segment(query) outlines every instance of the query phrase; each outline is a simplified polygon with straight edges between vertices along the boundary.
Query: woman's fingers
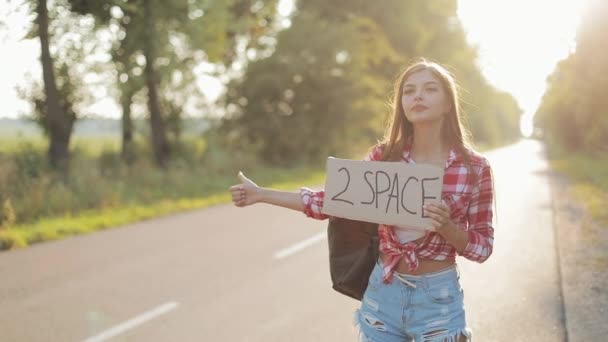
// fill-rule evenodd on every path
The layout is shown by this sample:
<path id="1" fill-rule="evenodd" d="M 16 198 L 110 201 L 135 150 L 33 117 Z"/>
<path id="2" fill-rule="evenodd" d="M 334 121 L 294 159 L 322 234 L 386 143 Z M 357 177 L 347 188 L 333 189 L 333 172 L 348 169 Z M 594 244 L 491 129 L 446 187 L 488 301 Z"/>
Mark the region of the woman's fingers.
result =
<path id="1" fill-rule="evenodd" d="M 434 213 L 432 213 L 428 212 L 427 215 L 430 219 L 431 218 L 433 226 L 436 228 L 440 227 L 446 223 L 446 220 L 444 216 Z"/>
<path id="2" fill-rule="evenodd" d="M 238 206 L 242 206 L 244 204 L 243 201 L 246 197 L 246 193 L 244 189 L 243 184 L 237 184 L 230 187 L 229 190 L 230 191 L 233 203 Z"/>
<path id="3" fill-rule="evenodd" d="M 424 206 L 425 215 L 431 218 L 434 228 L 438 228 L 444 225 L 448 222 L 449 218 L 449 208 L 444 204 L 429 203 Z"/>
<path id="4" fill-rule="evenodd" d="M 251 204 L 250 198 L 254 191 L 257 186 L 254 182 L 249 179 L 239 170 L 238 177 L 242 183 L 231 186 L 229 190 L 232 196 L 232 200 L 235 205 L 240 207 L 245 206 Z"/>
<path id="5" fill-rule="evenodd" d="M 234 190 L 231 190 L 231 194 L 233 198 L 239 198 L 244 196 L 245 194 L 244 190 L 238 189 L 238 188 Z"/>
<path id="6" fill-rule="evenodd" d="M 424 205 L 424 212 L 427 216 L 430 213 L 439 215 L 443 215 L 444 213 L 444 211 L 440 208 L 435 205 L 436 204 L 431 203 Z"/>
<path id="7" fill-rule="evenodd" d="M 234 194 L 238 194 L 244 192 L 244 188 L 242 184 L 237 184 L 239 185 L 235 185 L 229 188 L 230 192 Z"/>
<path id="8" fill-rule="evenodd" d="M 424 205 L 424 208 L 425 212 L 431 212 L 435 213 L 449 217 L 449 209 L 446 205 L 442 203 L 440 204 L 433 203 L 429 203 Z"/>
<path id="9" fill-rule="evenodd" d="M 237 206 L 243 206 L 247 205 L 247 199 L 244 197 L 240 197 L 240 196 L 238 197 L 233 197 L 233 203 Z"/>

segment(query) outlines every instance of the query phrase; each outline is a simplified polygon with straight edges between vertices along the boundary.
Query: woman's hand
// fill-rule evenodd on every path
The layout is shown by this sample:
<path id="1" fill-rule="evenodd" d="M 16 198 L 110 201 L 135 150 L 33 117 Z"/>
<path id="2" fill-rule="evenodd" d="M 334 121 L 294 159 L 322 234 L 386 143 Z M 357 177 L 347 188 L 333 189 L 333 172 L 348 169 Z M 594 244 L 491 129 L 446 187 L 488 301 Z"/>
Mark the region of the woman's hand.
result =
<path id="1" fill-rule="evenodd" d="M 240 170 L 238 176 L 242 182 L 241 184 L 237 184 L 229 188 L 232 195 L 232 200 L 235 205 L 239 207 L 244 207 L 256 203 L 260 200 L 260 188 L 252 181 L 246 177 Z"/>
<path id="2" fill-rule="evenodd" d="M 428 203 L 423 206 L 425 216 L 431 217 L 433 228 L 439 233 L 451 224 L 450 213 L 449 207 L 443 202 L 441 203 Z"/>
<path id="3" fill-rule="evenodd" d="M 451 220 L 449 207 L 443 202 L 441 203 L 431 203 L 425 204 L 423 208 L 425 212 L 425 215 L 430 217 L 435 231 L 443 237 L 449 243 L 454 246 L 459 253 L 463 253 L 467 246 L 469 241 L 468 233 L 465 231 L 458 228 L 455 223 Z"/>

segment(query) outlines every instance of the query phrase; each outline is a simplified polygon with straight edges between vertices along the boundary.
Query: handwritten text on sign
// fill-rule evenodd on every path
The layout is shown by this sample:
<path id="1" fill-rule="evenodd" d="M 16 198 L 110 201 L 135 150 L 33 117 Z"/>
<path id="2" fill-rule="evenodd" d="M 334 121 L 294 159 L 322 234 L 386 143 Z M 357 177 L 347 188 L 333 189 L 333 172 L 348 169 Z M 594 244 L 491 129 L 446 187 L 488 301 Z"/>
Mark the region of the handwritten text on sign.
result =
<path id="1" fill-rule="evenodd" d="M 327 169 L 324 204 L 322 212 L 328 215 L 363 221 L 423 229 L 433 230 L 430 218 L 423 213 L 422 205 L 431 202 L 440 203 L 443 180 L 443 168 L 437 166 L 420 164 L 416 165 L 399 162 L 375 162 L 348 160 L 329 157 L 327 161 Z"/>

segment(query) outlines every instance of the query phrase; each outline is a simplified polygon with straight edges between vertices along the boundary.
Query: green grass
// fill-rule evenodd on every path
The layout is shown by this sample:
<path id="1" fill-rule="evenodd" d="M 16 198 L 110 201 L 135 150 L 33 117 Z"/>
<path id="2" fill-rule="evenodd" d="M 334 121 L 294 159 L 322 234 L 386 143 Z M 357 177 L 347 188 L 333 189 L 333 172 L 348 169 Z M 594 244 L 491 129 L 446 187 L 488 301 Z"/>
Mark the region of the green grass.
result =
<path id="1" fill-rule="evenodd" d="M 553 154 L 551 162 L 552 167 L 559 172 L 565 174 L 572 180 L 574 189 L 574 194 L 578 200 L 584 202 L 592 217 L 603 226 L 608 226 L 608 211 L 606 207 L 608 200 L 608 158 L 603 157 L 580 155 L 570 155 L 563 153 Z"/>
<path id="2" fill-rule="evenodd" d="M 42 137 L 0 137 L 0 250 L 23 247 L 36 243 L 123 225 L 151 218 L 230 202 L 228 187 L 239 182 L 237 175 L 239 169 L 261 186 L 279 189 L 296 189 L 300 186 L 323 184 L 325 175 L 324 165 L 314 166 L 270 167 L 255 159 L 251 154 L 244 151 L 227 152 L 220 144 L 212 145 L 204 138 L 193 136 L 183 137 L 182 144 L 175 147 L 171 166 L 166 170 L 160 170 L 154 164 L 146 142 L 136 142 L 137 160 L 128 167 L 120 158 L 120 145 L 114 139 L 101 137 L 75 137 L 71 144 L 70 171 L 68 177 L 50 171 L 46 157 L 46 143 Z"/>
<path id="3" fill-rule="evenodd" d="M 133 205 L 97 210 L 82 211 L 76 216 L 68 215 L 44 218 L 32 223 L 17 225 L 0 231 L 0 249 L 20 248 L 38 242 L 61 239 L 69 236 L 83 234 L 161 216 L 184 211 L 203 208 L 219 204 L 231 203 L 231 199 L 228 191 L 228 187 L 239 182 L 236 176 L 238 170 L 234 170 L 234 177 L 229 176 L 214 184 L 214 188 L 220 188 L 225 190 L 217 190 L 205 196 L 189 198 L 181 198 L 161 200 L 150 204 Z M 304 168 L 287 170 L 283 169 L 275 169 L 259 172 L 245 173 L 260 186 L 284 190 L 295 190 L 301 186 L 322 184 L 325 180 L 325 170 L 316 170 Z"/>
<path id="4" fill-rule="evenodd" d="M 29 145 L 33 146 L 38 149 L 45 149 L 47 145 L 46 140 L 41 136 L 15 136 L 17 137 L 9 136 L 0 136 L 0 153 L 10 154 L 15 152 L 22 148 L 23 145 Z"/>
<path id="5" fill-rule="evenodd" d="M 70 148 L 72 152 L 77 151 L 91 157 L 98 157 L 102 152 L 111 151 L 120 151 L 120 142 L 119 137 L 114 137 L 110 136 L 104 137 L 96 137 L 78 136 L 71 139 Z M 31 136 L 17 136 L 16 137 L 0 136 L 0 153 L 11 154 L 20 151 L 26 146 L 31 147 L 38 150 L 45 151 L 48 145 L 47 139 L 40 135 Z"/>

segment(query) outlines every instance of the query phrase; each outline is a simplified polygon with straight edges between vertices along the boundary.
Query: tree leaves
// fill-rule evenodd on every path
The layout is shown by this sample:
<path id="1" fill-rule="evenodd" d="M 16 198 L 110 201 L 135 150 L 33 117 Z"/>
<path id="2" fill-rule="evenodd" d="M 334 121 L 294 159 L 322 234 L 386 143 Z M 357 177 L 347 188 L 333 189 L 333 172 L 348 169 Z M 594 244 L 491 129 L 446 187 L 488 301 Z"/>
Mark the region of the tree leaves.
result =
<path id="1" fill-rule="evenodd" d="M 608 85 L 608 53 L 605 48 L 608 44 L 608 22 L 604 19 L 608 9 L 608 3 L 601 1 L 596 1 L 591 3 L 581 23 L 577 36 L 577 46 L 576 51 L 560 62 L 547 80 L 547 89 L 535 117 L 535 122 L 537 126 L 542 128 L 548 140 L 571 151 L 606 152 L 606 136 L 608 136 L 608 117 L 605 113 L 608 106 L 608 99 L 605 95 Z"/>
<path id="2" fill-rule="evenodd" d="M 496 143 L 517 136 L 520 110 L 512 97 L 497 91 L 485 81 L 475 63 L 476 51 L 467 45 L 464 33 L 456 17 L 456 2 L 383 0 L 375 2 L 361 1 L 333 1 L 309 0 L 299 2 L 290 27 L 279 33 L 275 52 L 269 57 L 251 63 L 242 80 L 236 80 L 229 87 L 225 103 L 230 110 L 223 123 L 223 130 L 233 148 L 246 148 L 250 146 L 263 158 L 274 163 L 288 164 L 298 161 L 322 161 L 329 155 L 353 156 L 359 154 L 383 135 L 388 110 L 387 103 L 395 76 L 415 57 L 425 56 L 451 67 L 468 92 L 466 109 L 470 114 L 469 120 L 474 122 L 473 135 L 484 143 Z"/>

